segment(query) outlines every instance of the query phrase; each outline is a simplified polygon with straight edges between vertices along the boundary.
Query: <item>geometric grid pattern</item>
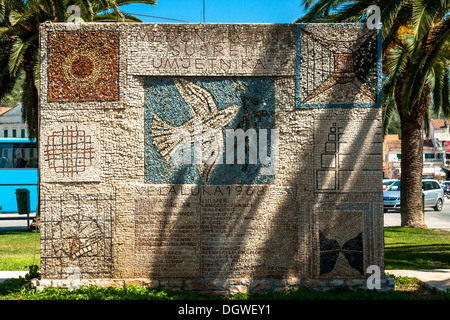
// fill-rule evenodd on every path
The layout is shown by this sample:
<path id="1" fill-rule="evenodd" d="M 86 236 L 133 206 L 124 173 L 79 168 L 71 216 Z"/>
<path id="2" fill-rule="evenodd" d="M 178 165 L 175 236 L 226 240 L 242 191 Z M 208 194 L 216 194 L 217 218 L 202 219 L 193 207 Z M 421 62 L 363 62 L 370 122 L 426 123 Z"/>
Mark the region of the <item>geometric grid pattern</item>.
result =
<path id="1" fill-rule="evenodd" d="M 338 144 L 340 140 L 342 140 L 343 127 L 336 127 L 336 123 L 333 123 L 328 134 L 327 135 L 327 139 L 325 143 L 325 153 L 321 154 L 320 169 L 316 169 L 316 186 L 317 190 L 336 190 L 339 179 L 338 174 L 338 148 Z"/>
<path id="2" fill-rule="evenodd" d="M 331 25 L 321 25 L 319 29 L 317 26 L 300 24 L 297 28 L 297 50 L 296 89 L 296 108 L 367 107 L 380 107 L 378 76 L 380 69 L 377 33 L 364 27 L 347 27 L 346 33 L 340 30 L 341 26 Z"/>
<path id="3" fill-rule="evenodd" d="M 75 195 L 43 195 L 41 200 L 42 210 L 45 210 L 45 214 L 41 219 L 41 265 L 43 273 L 49 278 L 65 278 L 71 274 L 73 265 L 79 267 L 84 278 L 102 278 L 111 276 L 112 268 L 112 220 L 115 204 L 115 194 L 94 194 L 82 197 Z"/>
<path id="4" fill-rule="evenodd" d="M 314 125 L 314 142 L 315 190 L 317 192 L 349 192 L 353 193 L 376 192 L 376 186 L 382 175 L 381 166 L 381 146 L 382 138 L 379 132 L 379 128 L 375 122 L 368 120 L 354 121 L 350 122 L 337 119 L 331 120 L 319 119 Z"/>
<path id="5" fill-rule="evenodd" d="M 80 130 L 76 127 L 68 126 L 58 131 L 53 131 L 47 138 L 47 143 L 44 151 L 45 161 L 48 161 L 48 167 L 57 173 L 61 173 L 65 176 L 73 177 L 74 173 L 84 172 L 87 167 L 91 166 L 94 152 L 91 140 L 91 136 L 86 134 L 85 130 Z"/>
<path id="6" fill-rule="evenodd" d="M 48 53 L 49 57 L 48 72 L 48 102 L 104 101 L 114 101 L 119 99 L 119 89 L 118 85 L 119 71 L 118 63 L 119 59 L 119 36 L 118 32 L 111 32 L 100 31 L 96 32 L 48 32 Z"/>

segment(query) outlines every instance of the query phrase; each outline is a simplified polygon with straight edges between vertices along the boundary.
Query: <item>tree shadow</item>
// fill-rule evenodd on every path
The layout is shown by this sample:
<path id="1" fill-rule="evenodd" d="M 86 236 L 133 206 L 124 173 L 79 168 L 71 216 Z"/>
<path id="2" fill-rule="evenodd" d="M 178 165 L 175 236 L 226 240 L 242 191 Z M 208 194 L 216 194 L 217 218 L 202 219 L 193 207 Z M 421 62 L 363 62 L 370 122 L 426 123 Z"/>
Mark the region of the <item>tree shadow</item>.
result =
<path id="1" fill-rule="evenodd" d="M 183 196 L 176 192 L 171 197 L 171 201 L 197 208 L 188 220 L 182 218 L 178 209 L 164 208 L 164 214 L 158 221 L 157 237 L 151 257 L 142 264 L 136 263 L 135 276 L 180 279 L 198 278 L 215 280 L 232 279 L 266 279 L 319 278 L 328 276 L 321 273 L 321 247 L 319 239 L 319 229 L 327 225 L 323 220 L 328 215 L 332 220 L 328 235 L 339 239 L 338 251 L 342 251 L 343 239 L 349 240 L 345 230 L 363 234 L 364 249 L 349 248 L 361 259 L 361 269 L 357 272 L 346 273 L 344 268 L 353 268 L 340 257 L 338 261 L 345 267 L 331 277 L 364 277 L 365 268 L 372 263 L 383 266 L 382 183 L 382 169 L 373 165 L 373 161 L 381 161 L 381 125 L 379 108 L 354 107 L 355 103 L 350 96 L 345 108 L 296 108 L 296 98 L 288 88 L 278 88 L 274 95 L 276 111 L 274 128 L 281 129 L 280 150 L 292 153 L 280 155 L 288 165 L 282 163 L 280 170 L 287 169 L 291 176 L 283 179 L 278 178 L 263 184 L 259 183 L 257 174 L 240 180 L 238 184 L 228 183 L 205 185 L 188 185 L 200 189 L 199 194 Z M 248 86 L 237 87 L 244 107 L 236 120 L 236 128 L 249 129 L 260 121 L 257 113 L 252 113 L 252 108 L 264 111 L 259 101 L 254 101 Z M 323 137 L 319 137 L 320 131 L 327 130 L 339 121 L 343 132 L 337 132 L 335 155 L 321 160 L 314 154 L 321 148 L 310 144 L 325 143 Z M 322 168 L 333 168 L 336 173 L 334 187 L 329 189 L 321 189 L 317 184 L 317 170 Z M 350 229 L 339 230 L 348 212 L 358 215 L 358 225 Z M 286 137 L 286 120 L 281 117 L 290 115 L 295 119 L 289 123 L 296 125 L 295 120 L 309 127 L 307 129 L 296 127 Z M 288 82 L 291 90 L 295 85 L 290 77 L 272 77 L 276 86 Z M 302 139 L 291 139 L 297 134 L 303 134 L 312 139 L 307 147 L 302 144 Z M 216 181 L 226 182 L 227 169 L 219 169 Z M 339 148 L 356 141 L 359 147 L 347 147 L 347 154 L 340 153 Z M 341 87 L 333 86 L 331 96 L 342 94 Z M 181 177 L 187 172 L 180 169 L 176 175 Z M 245 172 L 247 166 L 232 168 Z M 192 245 L 182 245 L 181 237 Z M 264 55 L 270 57 L 274 51 L 268 50 Z M 368 74 L 363 72 L 362 76 L 364 81 Z M 308 115 L 313 124 L 307 123 Z M 240 175 L 234 173 L 232 180 Z M 239 78 L 230 79 L 238 83 Z M 288 107 L 279 105 L 284 102 Z M 363 146 L 372 146 L 368 149 Z"/>

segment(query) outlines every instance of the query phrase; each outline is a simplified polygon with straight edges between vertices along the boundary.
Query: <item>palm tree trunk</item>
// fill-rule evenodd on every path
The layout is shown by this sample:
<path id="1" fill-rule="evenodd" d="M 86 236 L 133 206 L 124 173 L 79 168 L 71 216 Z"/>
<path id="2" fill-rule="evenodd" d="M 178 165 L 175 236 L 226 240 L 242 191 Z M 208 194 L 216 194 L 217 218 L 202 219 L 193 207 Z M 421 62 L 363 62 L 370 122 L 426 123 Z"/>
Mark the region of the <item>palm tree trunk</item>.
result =
<path id="1" fill-rule="evenodd" d="M 400 116 L 402 137 L 401 148 L 401 192 L 400 199 L 401 207 L 400 211 L 401 217 L 401 226 L 408 227 L 427 228 L 424 219 L 423 207 L 422 186 L 423 158 L 423 133 L 422 126 L 425 114 L 430 106 L 430 89 L 426 84 L 421 97 L 408 114 L 404 113 L 402 103 L 401 90 L 404 78 L 401 78 L 395 92 L 395 98 L 397 102 L 397 107 Z"/>
<path id="2" fill-rule="evenodd" d="M 412 119 L 409 117 L 401 117 L 401 129 L 402 133 L 401 154 L 401 199 L 400 197 L 401 208 L 400 212 L 401 216 L 401 226 L 406 227 L 414 227 L 423 228 L 425 227 L 422 203 L 422 172 L 423 168 L 422 121 L 417 119 Z"/>

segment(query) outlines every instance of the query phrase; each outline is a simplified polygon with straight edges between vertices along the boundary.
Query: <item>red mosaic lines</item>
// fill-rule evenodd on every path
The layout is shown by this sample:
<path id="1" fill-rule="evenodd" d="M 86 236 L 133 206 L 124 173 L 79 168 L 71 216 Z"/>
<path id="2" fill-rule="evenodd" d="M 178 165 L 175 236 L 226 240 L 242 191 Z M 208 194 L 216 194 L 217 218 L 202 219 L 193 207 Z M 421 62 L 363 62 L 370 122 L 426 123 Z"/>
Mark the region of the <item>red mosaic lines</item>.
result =
<path id="1" fill-rule="evenodd" d="M 117 32 L 96 31 L 98 32 L 49 32 L 48 36 L 49 50 L 48 83 L 48 102 L 95 101 L 111 101 L 118 100 L 119 96 L 118 81 L 118 66 L 119 36 Z"/>
<path id="2" fill-rule="evenodd" d="M 55 131 L 47 137 L 47 143 L 44 152 L 45 161 L 48 161 L 49 169 L 54 169 L 56 173 L 61 173 L 65 176 L 73 177 L 76 173 L 84 172 L 87 167 L 91 166 L 94 152 L 92 145 L 91 136 L 86 134 L 84 130 L 73 129 L 71 125 L 58 131 Z"/>

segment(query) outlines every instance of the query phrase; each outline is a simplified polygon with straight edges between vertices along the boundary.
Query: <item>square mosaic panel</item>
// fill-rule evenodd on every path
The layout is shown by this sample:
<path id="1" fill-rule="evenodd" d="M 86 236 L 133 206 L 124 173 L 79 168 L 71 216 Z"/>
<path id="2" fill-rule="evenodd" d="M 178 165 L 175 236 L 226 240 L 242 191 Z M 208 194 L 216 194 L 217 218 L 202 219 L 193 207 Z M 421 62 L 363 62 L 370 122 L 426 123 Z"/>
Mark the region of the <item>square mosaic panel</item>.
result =
<path id="1" fill-rule="evenodd" d="M 42 197 L 42 208 L 47 213 L 41 220 L 41 257 L 42 269 L 45 276 L 58 278 L 70 276 L 74 271 L 73 266 L 78 269 L 84 278 L 92 278 L 111 277 L 112 271 L 112 251 L 113 215 L 115 204 L 115 194 L 92 194 L 81 197 L 76 195 L 43 195 Z"/>
<path id="2" fill-rule="evenodd" d="M 343 209 L 344 212 L 323 211 L 319 215 L 319 244 L 320 252 L 319 256 L 320 260 L 319 268 L 321 277 L 344 277 L 342 278 L 353 277 L 357 278 L 364 276 L 364 252 L 363 217 L 364 211 Z"/>
<path id="3" fill-rule="evenodd" d="M 92 181 L 99 181 L 99 166 L 100 153 L 99 144 L 97 138 L 98 134 L 98 130 L 97 126 L 88 126 L 72 123 L 66 123 L 46 130 L 43 135 L 42 148 L 41 154 L 43 161 L 42 167 L 43 179 L 48 182 Z"/>
<path id="4" fill-rule="evenodd" d="M 347 121 L 337 120 L 317 119 L 314 124 L 314 140 L 315 192 L 350 192 L 354 193 L 373 192 L 378 192 L 379 183 L 382 179 L 382 137 L 380 125 L 371 120 Z"/>
<path id="5" fill-rule="evenodd" d="M 274 127 L 274 80 L 269 77 L 251 77 L 233 78 L 225 77 L 203 78 L 181 78 L 151 77 L 145 81 L 145 134 L 145 170 L 146 182 L 160 184 L 170 183 L 181 184 L 248 184 L 255 183 L 264 184 L 273 182 L 274 176 L 261 174 L 262 167 L 270 164 L 261 165 L 258 153 L 257 164 L 249 162 L 248 146 L 246 144 L 245 163 L 240 165 L 235 159 L 234 164 L 226 164 L 226 144 L 225 129 L 242 129 L 245 133 L 249 129 L 255 129 L 256 134 L 260 134 L 259 129 L 267 129 L 267 142 L 268 150 L 266 154 L 270 156 L 271 137 L 270 129 Z M 176 164 L 172 159 L 177 155 L 174 151 L 176 146 L 171 140 L 176 129 L 184 129 L 192 134 L 191 141 L 196 140 L 192 128 L 194 121 L 201 121 L 203 129 L 219 129 L 223 134 L 223 144 L 217 154 L 217 160 L 209 164 L 202 163 L 196 164 L 196 148 L 192 148 L 191 160 L 190 164 Z M 204 138 L 202 147 L 205 151 L 207 142 Z M 238 152 L 235 147 L 235 158 Z"/>
<path id="6" fill-rule="evenodd" d="M 119 60 L 119 36 L 118 32 L 108 32 L 104 31 L 88 32 L 48 32 L 48 52 L 49 56 L 48 73 L 48 102 L 55 102 L 101 101 L 114 101 L 119 99 L 119 88 L 118 84 L 119 72 L 118 62 Z"/>
<path id="7" fill-rule="evenodd" d="M 310 25 L 300 24 L 297 28 L 296 101 L 296 108 L 358 107 L 381 107 L 381 102 L 379 76 L 381 71 L 380 34 L 364 26 L 332 25 Z M 342 28 L 346 29 L 344 33 Z"/>

